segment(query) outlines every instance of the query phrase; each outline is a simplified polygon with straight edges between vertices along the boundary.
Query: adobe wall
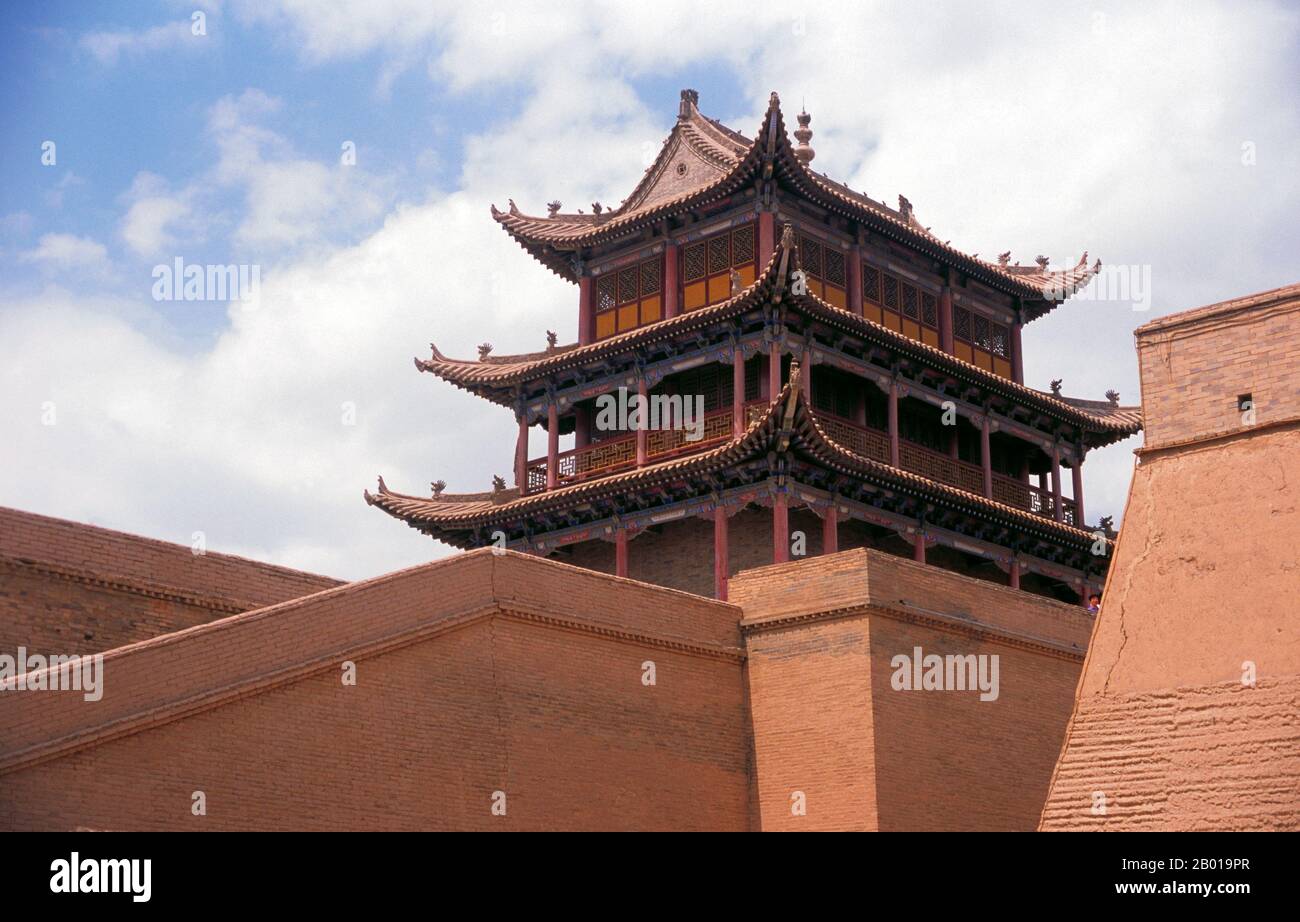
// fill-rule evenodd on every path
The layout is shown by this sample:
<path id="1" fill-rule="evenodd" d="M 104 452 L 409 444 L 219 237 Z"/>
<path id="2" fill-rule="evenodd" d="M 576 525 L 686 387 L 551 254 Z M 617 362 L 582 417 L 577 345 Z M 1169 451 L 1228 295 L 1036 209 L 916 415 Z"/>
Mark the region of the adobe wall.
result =
<path id="1" fill-rule="evenodd" d="M 732 581 L 731 600 L 743 606 L 760 815 L 763 830 L 1031 830 L 1036 824 L 1066 726 L 1091 620 L 1080 608 L 872 550 L 861 549 L 747 572 Z M 917 645 L 926 653 L 999 656 L 999 698 L 981 702 L 978 692 L 893 689 L 894 656 L 911 655 Z M 802 792 L 807 815 L 792 813 L 793 792 Z"/>
<path id="2" fill-rule="evenodd" d="M 1146 448 L 1150 449 L 1220 433 L 1239 431 L 1244 425 L 1237 397 L 1252 394 L 1256 423 L 1263 424 L 1300 416 L 1300 284 L 1154 320 L 1137 330 L 1137 347 L 1141 378 Z"/>
<path id="3" fill-rule="evenodd" d="M 1149 443 L 1142 449 L 1067 739 L 1042 818 L 1042 829 L 1198 830 L 1299 829 L 1300 823 L 1300 540 L 1300 285 L 1159 319 L 1137 330 Z M 1238 394 L 1253 393 L 1255 417 L 1245 418 L 1235 409 Z"/>
<path id="4" fill-rule="evenodd" d="M 0 692 L 0 829 L 747 829 L 751 827 L 750 748 L 736 607 L 604 576 L 522 555 L 479 551 L 226 619 L 106 655 L 104 700 L 91 705 L 72 693 Z M 343 686 L 340 662 L 356 662 L 357 685 Z M 191 815 L 192 793 L 206 792 L 207 816 Z M 506 816 L 492 815 L 494 791 L 505 791 Z M 655 685 L 642 683 L 647 662 L 654 662 Z"/>
<path id="5" fill-rule="evenodd" d="M 20 645 L 30 653 L 70 655 L 103 651 L 340 585 L 339 580 L 213 552 L 197 555 L 188 547 L 12 509 L 0 508 L 0 654 L 15 656 Z"/>

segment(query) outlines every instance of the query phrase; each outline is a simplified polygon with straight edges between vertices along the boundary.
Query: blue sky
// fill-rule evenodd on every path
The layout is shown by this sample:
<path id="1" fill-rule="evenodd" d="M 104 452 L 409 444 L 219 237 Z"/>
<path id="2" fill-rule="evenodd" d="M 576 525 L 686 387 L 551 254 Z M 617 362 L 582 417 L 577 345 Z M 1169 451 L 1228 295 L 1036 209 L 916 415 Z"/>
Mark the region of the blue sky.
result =
<path id="1" fill-rule="evenodd" d="M 624 198 L 674 121 L 680 87 L 699 89 L 703 111 L 750 133 L 772 90 L 812 112 L 816 167 L 883 201 L 906 193 L 923 222 L 966 251 L 1072 264 L 1085 249 L 1106 264 L 1150 272 L 1150 308 L 1118 300 L 1067 304 L 1025 330 L 1026 379 L 1037 388 L 1064 377 L 1066 393 L 1099 399 L 1108 388 L 1138 400 L 1132 329 L 1152 317 L 1300 279 L 1296 216 L 1300 190 L 1300 16 L 1292 3 L 1170 3 L 820 3 L 496 3 L 488 7 L 432 0 L 225 0 L 219 4 L 62 2 L 0 5 L 0 112 L 0 424 L 0 503 L 188 543 L 201 530 L 210 547 L 345 577 L 368 576 L 448 552 L 363 504 L 360 492 L 381 472 L 393 488 L 418 493 L 439 478 L 454 492 L 487 489 L 492 473 L 510 474 L 514 425 L 510 415 L 412 369 L 432 339 L 447 353 L 471 356 L 484 339 L 502 353 L 540 348 L 547 328 L 575 338 L 576 291 L 526 256 L 488 218 L 489 203 L 540 213 L 553 197 L 575 208 Z M 152 268 L 175 261 L 259 266 L 262 286 L 255 304 L 154 301 Z M 1121 515 L 1137 438 L 1092 456 L 1085 468 L 1090 515 Z M 356 143 L 356 165 L 339 162 L 343 141 Z M 57 144 L 57 164 L 40 163 L 45 140 Z M 204 11 L 206 35 L 191 34 L 194 10 Z"/>

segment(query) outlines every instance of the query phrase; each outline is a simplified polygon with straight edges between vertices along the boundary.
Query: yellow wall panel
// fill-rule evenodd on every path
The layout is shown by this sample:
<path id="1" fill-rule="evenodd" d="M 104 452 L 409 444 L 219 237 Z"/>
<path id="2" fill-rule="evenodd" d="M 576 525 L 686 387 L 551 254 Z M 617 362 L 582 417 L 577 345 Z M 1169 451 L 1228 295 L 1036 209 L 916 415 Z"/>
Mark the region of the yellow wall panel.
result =
<path id="1" fill-rule="evenodd" d="M 730 295 L 730 281 L 729 274 L 725 273 L 708 277 L 708 291 L 707 304 L 713 304 L 726 300 Z"/>
<path id="2" fill-rule="evenodd" d="M 654 322 L 661 318 L 661 303 L 659 295 L 655 295 L 642 299 L 640 306 L 640 324 L 645 324 Z"/>
<path id="3" fill-rule="evenodd" d="M 707 303 L 706 290 L 706 283 L 702 280 L 685 286 L 684 290 L 683 305 L 685 310 L 689 311 L 703 306 Z"/>
<path id="4" fill-rule="evenodd" d="M 629 330 L 637 326 L 638 314 L 637 305 L 634 303 L 618 308 L 618 327 L 620 332 Z"/>
<path id="5" fill-rule="evenodd" d="M 920 326 L 918 322 L 907 319 L 903 319 L 902 324 L 902 332 L 907 336 L 915 340 L 920 340 Z"/>
<path id="6" fill-rule="evenodd" d="M 606 311 L 596 315 L 596 338 L 601 339 L 612 335 L 616 332 L 615 323 L 615 313 L 612 311 Z"/>
<path id="7" fill-rule="evenodd" d="M 826 285 L 824 299 L 829 303 L 838 308 L 847 309 L 847 297 L 846 292 L 842 289 L 832 285 Z"/>
<path id="8" fill-rule="evenodd" d="M 936 348 L 940 348 L 940 338 L 937 331 L 928 327 L 922 327 L 922 340 L 923 342 Z"/>
<path id="9" fill-rule="evenodd" d="M 994 357 L 994 369 L 995 373 L 1008 379 L 1012 379 L 1012 367 L 1010 362 L 1006 359 L 998 357 Z"/>
<path id="10" fill-rule="evenodd" d="M 739 273 L 743 287 L 747 287 L 753 283 L 756 277 L 755 268 L 751 265 L 746 265 L 738 268 L 737 271 Z"/>

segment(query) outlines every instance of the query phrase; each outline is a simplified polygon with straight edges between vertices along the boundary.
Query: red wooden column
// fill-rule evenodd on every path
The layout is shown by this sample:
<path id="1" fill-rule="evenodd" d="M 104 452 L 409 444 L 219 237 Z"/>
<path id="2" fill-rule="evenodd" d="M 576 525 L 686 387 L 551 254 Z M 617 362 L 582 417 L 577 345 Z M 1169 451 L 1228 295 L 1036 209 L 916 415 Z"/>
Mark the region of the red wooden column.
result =
<path id="1" fill-rule="evenodd" d="M 581 345 L 589 344 L 595 341 L 595 310 L 593 277 L 586 275 L 579 277 L 579 293 L 580 297 L 578 338 Z"/>
<path id="2" fill-rule="evenodd" d="M 516 486 L 520 489 L 521 495 L 527 495 L 527 458 L 529 429 L 526 414 L 520 414 L 518 418 L 518 433 L 516 446 L 514 470 Z"/>
<path id="3" fill-rule="evenodd" d="M 558 412 L 556 403 L 553 399 L 548 405 L 548 443 L 547 466 L 547 489 L 552 490 L 558 486 L 558 455 L 559 429 Z"/>
<path id="4" fill-rule="evenodd" d="M 745 378 L 744 349 L 737 343 L 733 355 L 733 435 L 738 438 L 744 433 L 747 428 L 744 416 Z"/>
<path id="5" fill-rule="evenodd" d="M 850 311 L 859 316 L 863 315 L 862 251 L 861 246 L 855 245 L 850 250 L 848 257 L 849 261 L 848 272 L 849 297 L 848 301 Z"/>
<path id="6" fill-rule="evenodd" d="M 578 406 L 575 410 L 575 448 L 587 447 L 590 443 L 591 411 L 590 407 Z"/>
<path id="7" fill-rule="evenodd" d="M 678 257 L 678 246 L 671 242 L 665 244 L 664 260 L 663 284 L 662 288 L 665 319 L 677 316 L 679 309 Z"/>
<path id="8" fill-rule="evenodd" d="M 1052 450 L 1052 472 L 1051 477 L 1054 508 L 1054 519 L 1059 522 L 1063 520 L 1063 509 L 1061 487 L 1060 452 L 1059 444 L 1054 442 Z"/>
<path id="9" fill-rule="evenodd" d="M 954 338 L 952 293 L 950 285 L 945 285 L 941 290 L 939 300 L 939 315 L 940 345 L 944 352 L 951 354 L 955 352 Z"/>
<path id="10" fill-rule="evenodd" d="M 773 505 L 773 563 L 782 563 L 789 560 L 789 532 L 788 499 L 786 493 L 780 492 L 775 495 Z"/>
<path id="11" fill-rule="evenodd" d="M 897 379 L 893 379 L 890 383 L 888 405 L 888 428 L 890 443 L 890 464 L 895 467 L 900 467 L 898 403 L 899 396 Z"/>
<path id="12" fill-rule="evenodd" d="M 727 600 L 727 590 L 729 570 L 728 520 L 724 506 L 719 505 L 713 510 L 714 526 L 714 556 L 715 598 L 723 601 Z"/>
<path id="13" fill-rule="evenodd" d="M 921 563 L 926 563 L 926 551 L 924 533 L 918 530 L 914 540 L 914 560 Z"/>
<path id="14" fill-rule="evenodd" d="M 809 351 L 805 349 L 803 360 L 801 367 L 801 376 L 800 386 L 806 403 L 811 405 L 812 399 L 812 364 Z"/>
<path id="15" fill-rule="evenodd" d="M 757 266 L 760 273 L 771 259 L 775 249 L 775 234 L 774 213 L 769 211 L 761 211 L 758 216 L 758 243 Z"/>
<path id="16" fill-rule="evenodd" d="M 1023 369 L 1022 336 L 1021 335 L 1022 325 L 1018 320 L 1012 325 L 1010 346 L 1013 380 L 1017 383 L 1023 383 L 1024 378 Z"/>
<path id="17" fill-rule="evenodd" d="M 1009 572 L 1009 587 L 1015 589 L 1020 589 L 1020 566 L 1019 562 L 1013 560 L 1010 565 Z"/>
<path id="18" fill-rule="evenodd" d="M 960 446 L 959 435 L 956 422 L 950 429 L 948 437 L 948 453 L 951 458 L 958 459 L 960 455 Z"/>
<path id="19" fill-rule="evenodd" d="M 782 386 L 781 359 L 781 352 L 779 343 L 771 343 L 768 360 L 768 400 L 774 400 L 781 390 Z"/>
<path id="20" fill-rule="evenodd" d="M 838 552 L 838 505 L 833 502 L 827 509 L 823 518 L 823 554 L 833 554 Z"/>
<path id="21" fill-rule="evenodd" d="M 628 574 L 628 537 L 627 530 L 621 526 L 616 529 L 615 543 L 616 557 L 616 576 L 626 578 Z"/>
<path id="22" fill-rule="evenodd" d="M 1082 467 L 1084 450 L 1080 448 L 1075 459 L 1072 471 L 1073 477 L 1073 496 L 1075 504 L 1075 527 L 1084 529 L 1086 521 L 1084 512 Z"/>
<path id="23" fill-rule="evenodd" d="M 637 468 L 646 466 L 648 453 L 648 414 L 649 410 L 648 391 L 645 379 L 643 377 L 638 380 L 638 394 L 641 406 L 640 423 L 636 431 L 636 464 Z"/>
<path id="24" fill-rule="evenodd" d="M 990 439 L 991 425 L 987 412 L 982 419 L 981 430 L 981 458 L 983 473 L 983 490 L 985 498 L 992 498 L 992 480 Z"/>

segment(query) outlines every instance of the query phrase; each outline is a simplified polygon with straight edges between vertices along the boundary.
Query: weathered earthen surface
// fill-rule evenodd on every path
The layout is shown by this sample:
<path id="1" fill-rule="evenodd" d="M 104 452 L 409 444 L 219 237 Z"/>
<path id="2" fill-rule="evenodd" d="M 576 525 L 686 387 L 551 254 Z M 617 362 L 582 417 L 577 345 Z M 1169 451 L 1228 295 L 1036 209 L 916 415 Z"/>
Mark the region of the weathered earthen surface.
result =
<path id="1" fill-rule="evenodd" d="M 1138 333 L 1148 434 L 1159 442 L 1142 451 L 1070 727 L 1042 819 L 1042 829 L 1300 829 L 1300 388 L 1300 285 L 1156 321 Z M 1244 418 L 1235 408 L 1238 395 L 1254 393 L 1256 415 Z"/>

